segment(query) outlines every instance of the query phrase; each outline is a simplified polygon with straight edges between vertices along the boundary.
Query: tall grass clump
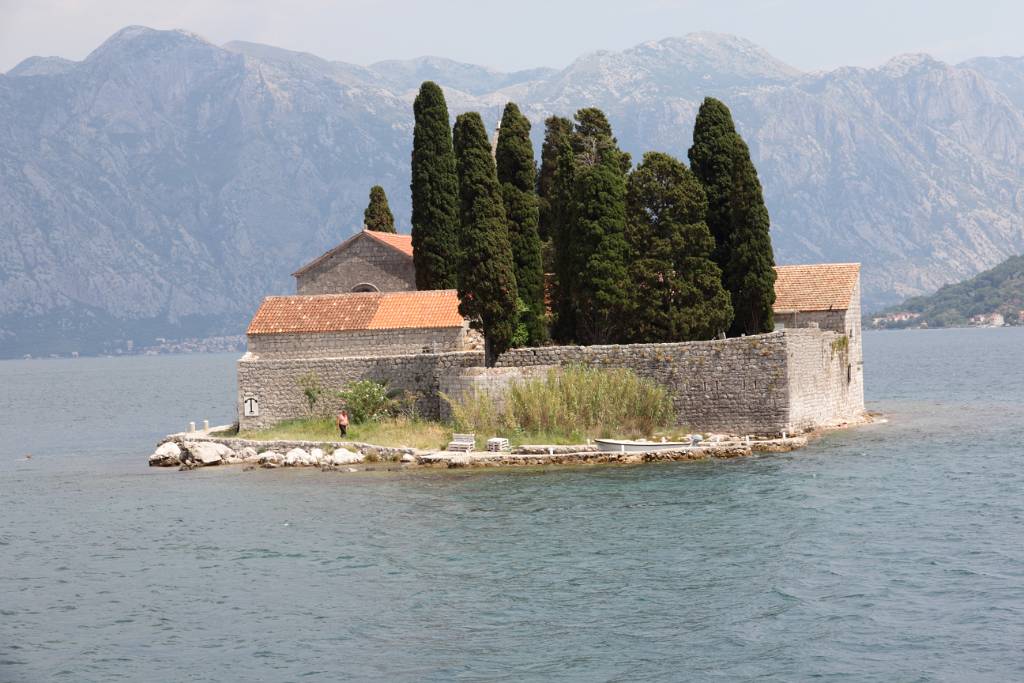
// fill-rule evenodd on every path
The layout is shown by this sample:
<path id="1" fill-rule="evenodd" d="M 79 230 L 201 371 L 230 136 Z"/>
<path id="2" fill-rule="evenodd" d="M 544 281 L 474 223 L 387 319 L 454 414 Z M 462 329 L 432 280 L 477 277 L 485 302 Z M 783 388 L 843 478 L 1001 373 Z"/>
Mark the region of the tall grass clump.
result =
<path id="1" fill-rule="evenodd" d="M 499 432 L 515 428 L 507 419 L 505 411 L 501 410 L 491 395 L 481 391 L 473 390 L 456 400 L 450 398 L 445 394 L 441 392 L 441 398 L 448 403 L 451 409 L 451 421 L 455 432 L 469 432 L 494 435 Z"/>
<path id="2" fill-rule="evenodd" d="M 456 400 L 445 398 L 451 406 L 454 430 L 489 435 L 509 435 L 514 442 L 551 443 L 578 443 L 588 438 L 649 436 L 674 424 L 674 411 L 670 397 L 664 388 L 625 369 L 599 369 L 582 366 L 571 366 L 566 368 L 549 370 L 544 376 L 513 383 L 501 401 L 484 392 L 474 391 Z"/>
<path id="3" fill-rule="evenodd" d="M 524 432 L 545 434 L 574 433 L 589 437 L 618 436 L 640 437 L 653 434 L 656 429 L 671 426 L 674 416 L 672 403 L 666 389 L 626 369 L 599 369 L 582 366 L 572 366 L 559 370 L 549 370 L 545 376 L 515 383 L 510 387 L 506 408 L 513 423 Z"/>

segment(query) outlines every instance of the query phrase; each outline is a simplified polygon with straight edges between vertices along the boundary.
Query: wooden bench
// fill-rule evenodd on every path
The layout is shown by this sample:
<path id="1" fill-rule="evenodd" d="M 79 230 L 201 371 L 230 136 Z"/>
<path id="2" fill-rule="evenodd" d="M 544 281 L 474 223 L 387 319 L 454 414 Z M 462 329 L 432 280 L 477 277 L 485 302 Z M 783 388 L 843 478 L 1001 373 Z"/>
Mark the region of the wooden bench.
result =
<path id="1" fill-rule="evenodd" d="M 451 451 L 457 451 L 470 452 L 475 449 L 475 433 L 463 434 L 455 433 L 452 440 L 448 445 L 446 450 Z"/>

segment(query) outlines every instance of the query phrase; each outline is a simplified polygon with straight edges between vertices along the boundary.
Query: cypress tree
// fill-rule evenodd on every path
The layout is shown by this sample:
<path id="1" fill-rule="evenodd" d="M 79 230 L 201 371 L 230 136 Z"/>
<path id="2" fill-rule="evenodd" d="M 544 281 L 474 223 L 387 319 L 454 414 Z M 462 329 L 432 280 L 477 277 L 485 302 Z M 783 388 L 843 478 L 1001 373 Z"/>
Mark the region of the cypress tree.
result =
<path id="1" fill-rule="evenodd" d="M 460 237 L 461 262 L 458 272 L 460 311 L 485 337 L 485 364 L 492 367 L 497 356 L 508 349 L 516 330 L 517 314 L 517 292 L 513 260 L 502 197 L 490 144 L 480 115 L 474 111 L 457 116 L 454 132 L 454 146 L 458 170 L 461 224 Z"/>
<path id="2" fill-rule="evenodd" d="M 627 187 L 627 240 L 635 257 L 631 264 L 632 300 L 630 308 L 631 340 L 642 343 L 685 341 L 710 339 L 729 328 L 733 315 L 729 295 L 723 288 L 721 271 L 710 257 L 715 243 L 705 222 L 707 202 L 705 192 L 694 174 L 682 162 L 667 154 L 651 151 L 644 155 L 642 162 L 629 177 Z"/>
<path id="3" fill-rule="evenodd" d="M 576 320 L 574 295 L 576 266 L 573 229 L 575 222 L 573 211 L 573 196 L 576 180 L 575 158 L 567 138 L 559 150 L 551 195 L 552 221 L 550 225 L 550 238 L 553 254 L 554 283 L 553 292 L 553 316 L 552 335 L 559 343 L 568 344 L 576 338 Z"/>
<path id="4" fill-rule="evenodd" d="M 415 120 L 411 166 L 412 215 L 412 237 L 417 288 L 421 290 L 455 288 L 457 284 L 459 217 L 458 181 L 448 111 L 441 87 L 430 81 L 422 84 L 414 103 Z"/>
<path id="5" fill-rule="evenodd" d="M 571 287 L 576 323 L 576 339 L 583 344 L 613 343 L 624 339 L 628 325 L 624 315 L 631 299 L 628 272 L 629 249 L 625 239 L 625 207 L 626 179 L 622 172 L 621 153 L 607 142 L 593 149 L 594 164 L 577 163 L 571 207 L 571 227 L 574 279 Z"/>
<path id="6" fill-rule="evenodd" d="M 545 137 L 542 145 L 540 170 L 538 174 L 537 191 L 539 202 L 539 236 L 544 241 L 551 239 L 555 228 L 554 223 L 562 208 L 556 205 L 555 177 L 563 145 L 569 144 L 573 128 L 572 121 L 566 118 L 552 116 L 545 120 Z"/>
<path id="7" fill-rule="evenodd" d="M 522 322 L 526 327 L 528 345 L 537 346 L 546 339 L 543 272 L 540 239 L 538 233 L 539 210 L 536 192 L 536 169 L 530 135 L 530 122 L 511 101 L 505 107 L 500 126 L 495 155 L 498 180 L 501 186 L 515 271 L 517 290 L 523 305 Z"/>
<path id="8" fill-rule="evenodd" d="M 693 144 L 688 152 L 692 169 L 705 188 L 708 201 L 707 222 L 716 243 L 713 257 L 723 272 L 723 284 L 730 293 L 735 316 L 729 332 L 732 336 L 770 332 L 774 327 L 773 315 L 775 271 L 770 234 L 770 221 L 761 186 L 746 143 L 736 131 L 729 109 L 719 100 L 707 97 L 700 107 L 695 124 Z"/>
<path id="9" fill-rule="evenodd" d="M 574 325 L 572 334 L 577 342 L 587 344 L 608 343 L 623 340 L 627 327 L 625 315 L 630 299 L 628 276 L 628 246 L 625 239 L 625 202 L 626 180 L 624 170 L 630 165 L 629 156 L 619 149 L 607 119 L 600 109 L 588 108 L 577 111 L 574 130 L 570 140 L 572 168 L 562 236 L 556 250 L 555 261 L 561 264 L 559 288 L 561 308 L 567 309 Z M 561 338 L 568 334 L 567 326 L 560 322 L 557 332 Z"/>
<path id="10" fill-rule="evenodd" d="M 369 204 L 364 212 L 364 225 L 366 229 L 380 232 L 395 233 L 394 219 L 384 190 L 381 186 L 376 185 L 371 188 L 369 196 Z"/>

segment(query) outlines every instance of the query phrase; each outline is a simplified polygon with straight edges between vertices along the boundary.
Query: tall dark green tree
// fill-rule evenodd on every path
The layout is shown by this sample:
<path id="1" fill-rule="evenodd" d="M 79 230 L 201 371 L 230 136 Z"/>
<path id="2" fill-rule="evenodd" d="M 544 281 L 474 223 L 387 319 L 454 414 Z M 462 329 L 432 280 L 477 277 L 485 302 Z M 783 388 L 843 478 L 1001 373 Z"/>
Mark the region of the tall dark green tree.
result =
<path id="1" fill-rule="evenodd" d="M 376 185 L 371 188 L 369 196 L 369 204 L 364 212 L 364 225 L 366 229 L 380 232 L 395 233 L 394 218 L 389 206 L 385 191 L 380 185 Z"/>
<path id="2" fill-rule="evenodd" d="M 550 238 L 554 279 L 552 296 L 554 318 L 552 326 L 552 337 L 562 344 L 572 343 L 576 335 L 576 308 L 574 295 L 577 267 L 573 230 L 575 225 L 573 209 L 576 178 L 575 158 L 568 139 L 565 139 L 559 151 L 551 195 L 551 209 Z"/>
<path id="3" fill-rule="evenodd" d="M 628 272 L 629 249 L 625 239 L 625 207 L 626 177 L 624 171 L 630 164 L 629 156 L 619 149 L 607 119 L 600 109 L 590 108 L 577 111 L 571 144 L 574 164 L 571 198 L 567 208 L 567 239 L 562 242 L 570 282 L 568 287 L 575 324 L 575 340 L 586 345 L 617 342 L 625 339 L 628 322 L 625 315 L 630 299 Z"/>
<path id="4" fill-rule="evenodd" d="M 427 81 L 422 84 L 414 103 L 415 120 L 411 166 L 412 215 L 412 238 L 417 288 L 421 290 L 456 288 L 457 282 L 459 223 L 459 188 L 448 111 L 442 90 L 437 84 Z"/>
<path id="5" fill-rule="evenodd" d="M 699 109 L 694 130 L 694 140 L 689 152 L 692 170 L 704 186 L 708 200 L 707 222 L 716 243 L 713 257 L 722 270 L 724 287 L 730 292 L 734 313 L 734 321 L 729 331 L 730 335 L 757 334 L 771 331 L 774 327 L 773 315 L 775 271 L 770 234 L 770 221 L 759 180 L 746 143 L 736 131 L 729 109 L 719 100 L 707 97 Z"/>
<path id="6" fill-rule="evenodd" d="M 552 116 L 545 120 L 545 134 L 541 152 L 541 162 L 538 175 L 537 190 L 539 201 L 539 233 L 543 242 L 552 237 L 555 220 L 562 208 L 556 205 L 555 178 L 562 146 L 570 143 L 573 127 L 572 120 L 565 118 Z"/>
<path id="7" fill-rule="evenodd" d="M 522 319 L 528 335 L 528 345 L 535 346 L 544 342 L 547 336 L 544 297 L 544 277 L 541 253 L 541 243 L 538 233 L 539 210 L 536 189 L 536 169 L 530 134 L 530 122 L 513 102 L 509 102 L 503 111 L 495 154 L 498 180 L 501 187 L 515 269 L 517 291 L 525 309 Z"/>
<path id="8" fill-rule="evenodd" d="M 700 182 L 684 164 L 667 153 L 647 152 L 641 164 L 629 175 L 627 187 L 627 238 L 633 257 L 630 266 L 632 300 L 629 311 L 631 341 L 644 343 L 684 341 L 710 339 L 729 328 L 733 315 L 729 294 L 723 288 L 721 271 L 711 258 L 714 241 L 705 222 L 707 199 Z"/>
<path id="9" fill-rule="evenodd" d="M 517 323 L 517 291 L 514 265 L 502 197 L 490 144 L 480 115 L 474 111 L 457 116 L 454 132 L 454 146 L 458 171 L 461 221 L 460 240 L 461 257 L 458 281 L 460 311 L 485 337 L 485 364 L 492 367 L 497 356 L 509 348 Z"/>
<path id="10" fill-rule="evenodd" d="M 626 316 L 630 299 L 628 272 L 629 249 L 625 237 L 625 210 L 626 178 L 623 172 L 624 153 L 616 146 L 610 127 L 602 127 L 601 121 L 608 124 L 600 110 L 581 110 L 577 115 L 577 127 L 574 142 L 575 171 L 569 221 L 572 242 L 568 246 L 571 252 L 572 284 L 570 288 L 576 321 L 576 340 L 585 344 L 614 343 L 625 339 L 628 327 Z"/>

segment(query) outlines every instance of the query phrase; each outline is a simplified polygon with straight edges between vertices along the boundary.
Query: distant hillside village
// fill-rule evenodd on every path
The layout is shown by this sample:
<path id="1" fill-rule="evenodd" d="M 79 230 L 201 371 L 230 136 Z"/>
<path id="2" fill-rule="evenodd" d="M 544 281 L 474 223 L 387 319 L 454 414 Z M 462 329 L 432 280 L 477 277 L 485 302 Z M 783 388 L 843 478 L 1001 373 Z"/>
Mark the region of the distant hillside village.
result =
<path id="1" fill-rule="evenodd" d="M 911 298 L 901 304 L 870 316 L 870 325 L 877 329 L 964 327 L 1004 327 L 1024 324 L 1024 256 L 1013 256 L 1000 264 L 963 282 L 944 286 L 932 295 Z"/>
<path id="2" fill-rule="evenodd" d="M 427 81 L 414 102 L 411 235 L 397 234 L 383 187 L 372 187 L 363 230 L 294 272 L 297 295 L 266 297 L 248 327 L 248 351 L 239 362 L 238 418 L 242 429 L 258 429 L 303 415 L 302 376 L 339 390 L 361 379 L 373 379 L 415 397 L 420 415 L 435 419 L 446 416 L 446 400 L 480 391 L 495 393 L 541 370 L 579 364 L 630 370 L 667 388 L 679 422 L 698 429 L 761 434 L 802 431 L 859 419 L 864 413 L 859 264 L 775 266 L 761 187 L 748 150 L 724 104 L 708 97 L 697 116 L 688 166 L 665 153 L 648 152 L 637 166 L 619 147 L 601 110 L 581 109 L 572 120 L 549 117 L 539 165 L 535 163 L 528 120 L 509 102 L 493 142 L 476 112 L 459 115 L 452 130 L 441 88 Z"/>

